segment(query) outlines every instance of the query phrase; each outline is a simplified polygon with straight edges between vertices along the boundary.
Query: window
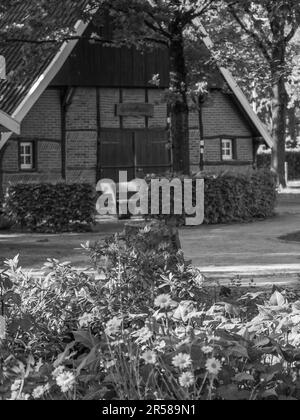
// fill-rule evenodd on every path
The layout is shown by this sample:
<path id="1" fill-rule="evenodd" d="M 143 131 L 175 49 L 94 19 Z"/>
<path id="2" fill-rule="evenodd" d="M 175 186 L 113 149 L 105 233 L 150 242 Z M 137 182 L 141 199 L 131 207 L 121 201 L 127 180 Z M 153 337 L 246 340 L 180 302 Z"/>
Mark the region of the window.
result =
<path id="1" fill-rule="evenodd" d="M 34 168 L 34 147 L 33 142 L 21 142 L 20 145 L 20 169 L 23 170 L 33 170 Z"/>
<path id="2" fill-rule="evenodd" d="M 233 146 L 233 140 L 231 139 L 222 139 L 222 160 L 225 161 L 233 160 L 234 159 Z"/>

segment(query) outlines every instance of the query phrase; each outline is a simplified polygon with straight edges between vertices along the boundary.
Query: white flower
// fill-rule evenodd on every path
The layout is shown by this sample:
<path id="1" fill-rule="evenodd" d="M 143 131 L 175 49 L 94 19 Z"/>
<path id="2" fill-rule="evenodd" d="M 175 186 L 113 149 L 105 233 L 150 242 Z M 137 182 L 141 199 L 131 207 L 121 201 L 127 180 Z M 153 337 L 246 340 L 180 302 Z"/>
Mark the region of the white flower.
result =
<path id="1" fill-rule="evenodd" d="M 0 340 L 5 340 L 6 336 L 6 321 L 5 317 L 1 316 L 0 317 Z"/>
<path id="2" fill-rule="evenodd" d="M 110 336 L 114 336 L 118 334 L 120 330 L 121 324 L 122 326 L 123 319 L 115 317 L 113 319 L 107 322 L 105 331 L 106 335 Z"/>
<path id="3" fill-rule="evenodd" d="M 205 347 L 201 347 L 203 348 L 201 349 L 203 353 L 207 355 L 213 353 L 214 349 L 210 346 L 203 346 Z"/>
<path id="4" fill-rule="evenodd" d="M 33 390 L 32 397 L 35 399 L 40 399 L 45 393 L 49 391 L 50 388 L 48 384 L 44 386 L 39 386 Z"/>
<path id="5" fill-rule="evenodd" d="M 192 361 L 190 355 L 181 353 L 179 354 L 173 358 L 172 363 L 175 367 L 177 367 L 182 370 L 183 370 L 189 367 L 192 363 Z"/>
<path id="6" fill-rule="evenodd" d="M 15 380 L 11 386 L 11 390 L 12 392 L 16 391 L 20 391 L 20 389 L 22 385 L 22 380 L 18 380 L 20 379 L 16 380 Z"/>
<path id="7" fill-rule="evenodd" d="M 156 344 L 155 349 L 159 352 L 164 352 L 165 348 L 166 348 L 166 344 L 165 340 L 164 340 L 160 341 L 160 342 Z"/>
<path id="8" fill-rule="evenodd" d="M 84 328 L 89 326 L 92 321 L 93 323 L 94 318 L 92 314 L 85 313 L 85 314 L 81 316 L 78 320 L 78 321 L 80 328 Z"/>
<path id="9" fill-rule="evenodd" d="M 138 331 L 132 334 L 133 337 L 137 338 L 136 341 L 137 344 L 143 344 L 150 340 L 152 338 L 153 334 L 148 327 L 143 327 Z"/>
<path id="10" fill-rule="evenodd" d="M 172 303 L 172 301 L 170 295 L 164 294 L 162 294 L 156 298 L 154 303 L 156 307 L 158 307 L 162 309 L 166 309 L 170 307 Z"/>
<path id="11" fill-rule="evenodd" d="M 217 376 L 222 369 L 222 367 L 221 362 L 214 358 L 212 358 L 208 360 L 206 364 L 206 368 L 209 374 L 214 375 L 212 376 Z"/>
<path id="12" fill-rule="evenodd" d="M 183 372 L 179 379 L 179 383 L 182 387 L 187 388 L 192 387 L 190 386 L 194 385 L 195 381 L 194 375 L 190 372 Z"/>
<path id="13" fill-rule="evenodd" d="M 15 392 L 12 392 L 10 400 L 14 400 L 14 401 L 18 400 L 21 401 L 25 401 L 29 400 L 30 396 L 29 394 L 21 393 L 17 391 L 13 391 Z"/>
<path id="14" fill-rule="evenodd" d="M 147 364 L 155 364 L 157 359 L 155 352 L 148 350 L 150 351 L 147 351 L 141 356 Z"/>
<path id="15" fill-rule="evenodd" d="M 71 390 L 75 384 L 75 378 L 74 374 L 70 372 L 64 371 L 64 372 L 57 376 L 56 378 L 56 382 L 59 387 L 60 387 L 62 392 L 65 393 Z"/>

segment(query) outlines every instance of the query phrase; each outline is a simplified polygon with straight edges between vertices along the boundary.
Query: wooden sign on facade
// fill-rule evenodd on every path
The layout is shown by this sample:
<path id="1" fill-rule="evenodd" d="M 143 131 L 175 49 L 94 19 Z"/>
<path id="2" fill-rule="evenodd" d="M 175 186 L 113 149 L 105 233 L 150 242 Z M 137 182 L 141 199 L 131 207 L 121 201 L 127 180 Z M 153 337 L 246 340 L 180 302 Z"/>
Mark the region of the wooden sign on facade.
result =
<path id="1" fill-rule="evenodd" d="M 154 105 L 146 103 L 124 103 L 116 105 L 116 114 L 117 116 L 126 117 L 153 117 L 154 115 Z"/>

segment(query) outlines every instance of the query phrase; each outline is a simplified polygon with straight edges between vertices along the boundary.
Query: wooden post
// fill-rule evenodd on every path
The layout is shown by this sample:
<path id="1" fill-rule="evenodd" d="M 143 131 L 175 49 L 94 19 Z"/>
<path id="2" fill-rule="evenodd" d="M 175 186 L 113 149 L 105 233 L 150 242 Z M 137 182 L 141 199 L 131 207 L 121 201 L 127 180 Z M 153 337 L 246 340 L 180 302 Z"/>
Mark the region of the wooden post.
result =
<path id="1" fill-rule="evenodd" d="M 289 169 L 288 162 L 285 162 L 285 175 L 286 185 L 288 185 L 289 175 Z"/>
<path id="2" fill-rule="evenodd" d="M 204 149 L 205 145 L 204 138 L 204 134 L 203 115 L 203 107 L 204 99 L 202 95 L 199 95 L 198 102 L 199 123 L 200 139 L 200 157 L 199 168 L 201 172 L 204 170 Z"/>

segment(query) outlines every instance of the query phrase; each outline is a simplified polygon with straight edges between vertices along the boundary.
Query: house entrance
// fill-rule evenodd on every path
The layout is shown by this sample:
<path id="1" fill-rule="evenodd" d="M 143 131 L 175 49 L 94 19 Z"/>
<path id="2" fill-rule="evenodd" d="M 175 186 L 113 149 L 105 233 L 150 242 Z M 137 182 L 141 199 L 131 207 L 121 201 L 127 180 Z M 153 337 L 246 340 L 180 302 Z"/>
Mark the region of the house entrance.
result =
<path id="1" fill-rule="evenodd" d="M 127 171 L 128 175 L 128 181 L 132 180 L 136 178 L 141 178 L 148 174 L 162 174 L 171 170 L 171 153 L 169 145 L 169 139 L 167 130 L 110 130 L 101 130 L 99 147 L 98 166 L 98 179 L 111 179 L 118 183 L 120 171 Z"/>

